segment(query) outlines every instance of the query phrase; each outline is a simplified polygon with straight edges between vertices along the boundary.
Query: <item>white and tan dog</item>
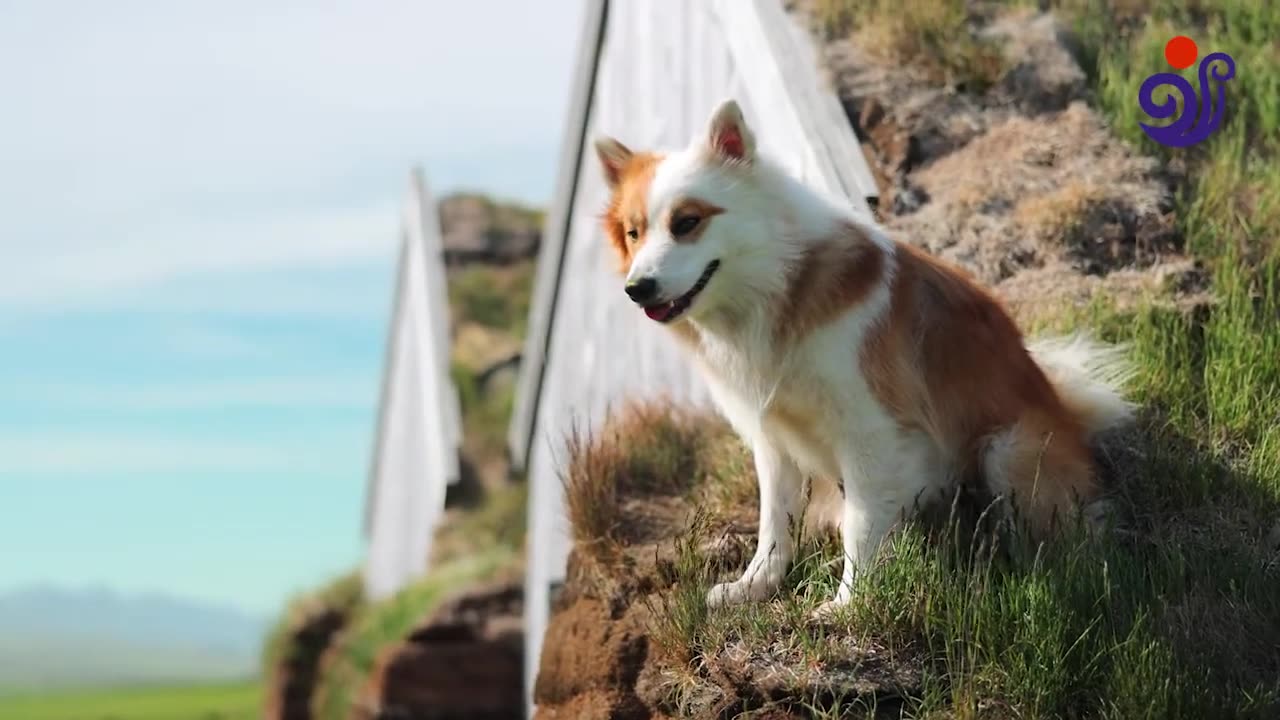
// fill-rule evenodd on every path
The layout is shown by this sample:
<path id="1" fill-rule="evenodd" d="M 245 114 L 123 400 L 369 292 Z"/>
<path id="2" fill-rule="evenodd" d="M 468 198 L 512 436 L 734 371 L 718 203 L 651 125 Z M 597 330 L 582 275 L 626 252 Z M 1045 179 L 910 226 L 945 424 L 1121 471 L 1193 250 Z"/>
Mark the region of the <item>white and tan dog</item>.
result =
<path id="1" fill-rule="evenodd" d="M 1029 347 L 1000 303 L 958 271 L 911 246 L 894 242 L 881 229 L 800 183 L 762 156 L 736 102 L 729 100 L 716 109 L 705 132 L 682 151 L 636 153 L 614 139 L 599 139 L 595 146 L 613 197 L 604 216 L 605 235 L 621 259 L 626 292 L 652 320 L 667 325 L 689 350 L 723 413 L 752 448 L 760 486 L 759 543 L 742 579 L 713 587 L 708 598 L 714 606 L 763 599 L 778 589 L 794 554 L 791 524 L 802 510 L 804 477 L 840 479 L 844 494 L 829 493 L 841 526 L 845 562 L 839 592 L 828 610 L 849 600 L 854 576 L 904 514 L 966 478 L 978 479 L 993 493 L 1010 496 L 1036 533 L 1048 532 L 1057 518 L 1097 495 L 1090 435 L 1130 419 L 1132 408 L 1116 389 L 1125 369 L 1115 349 L 1079 339 Z"/>

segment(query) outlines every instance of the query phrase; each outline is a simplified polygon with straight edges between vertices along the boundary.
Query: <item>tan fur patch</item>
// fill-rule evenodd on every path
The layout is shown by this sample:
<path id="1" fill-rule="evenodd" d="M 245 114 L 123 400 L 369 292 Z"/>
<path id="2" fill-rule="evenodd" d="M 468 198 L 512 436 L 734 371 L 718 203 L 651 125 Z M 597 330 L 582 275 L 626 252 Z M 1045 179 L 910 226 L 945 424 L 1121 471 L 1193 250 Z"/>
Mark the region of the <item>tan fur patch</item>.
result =
<path id="1" fill-rule="evenodd" d="M 1035 429 L 1053 438 L 1049 455 L 1055 459 L 1056 471 L 1041 477 L 1034 520 L 1044 518 L 1043 498 L 1052 498 L 1051 505 L 1069 496 L 1068 489 L 1086 495 L 1092 488 L 1088 459 L 1082 460 L 1085 431 L 1062 403 L 1046 376 L 1026 351 L 1021 333 L 997 300 L 958 270 L 912 246 L 897 244 L 897 263 L 888 317 L 871 331 L 860 353 L 861 367 L 872 391 L 901 425 L 924 430 L 953 457 L 961 458 L 965 474 L 979 471 L 984 443 L 992 433 L 1032 418 Z M 1026 455 L 1021 450 L 1014 462 L 1025 469 Z"/>
<path id="2" fill-rule="evenodd" d="M 618 255 L 620 272 L 624 273 L 629 270 L 632 258 L 646 240 L 648 229 L 648 215 L 647 198 L 656 168 L 663 156 L 657 154 L 642 152 L 633 154 L 626 164 L 618 170 L 618 182 L 603 217 L 603 229 L 611 245 Z M 634 231 L 635 237 L 629 236 Z"/>
<path id="3" fill-rule="evenodd" d="M 666 216 L 665 223 L 675 242 L 693 244 L 700 238 L 714 217 L 725 212 L 724 208 L 695 198 L 688 198 L 676 202 Z M 677 235 L 675 231 L 677 223 L 686 218 L 698 218 L 699 222 L 695 228 L 683 235 Z"/>
<path id="4" fill-rule="evenodd" d="M 811 405 L 802 405 L 788 404 L 783 399 L 772 403 L 766 408 L 765 416 L 766 421 L 788 434 L 803 441 L 808 447 L 822 448 L 824 452 L 831 453 L 831 448 L 820 431 L 819 426 L 822 421 Z"/>
<path id="5" fill-rule="evenodd" d="M 862 230 L 850 224 L 842 234 L 831 238 L 805 254 L 791 272 L 787 293 L 776 316 L 775 337 L 784 342 L 803 336 L 840 316 L 843 312 L 866 299 L 883 277 L 885 262 L 885 255 Z"/>

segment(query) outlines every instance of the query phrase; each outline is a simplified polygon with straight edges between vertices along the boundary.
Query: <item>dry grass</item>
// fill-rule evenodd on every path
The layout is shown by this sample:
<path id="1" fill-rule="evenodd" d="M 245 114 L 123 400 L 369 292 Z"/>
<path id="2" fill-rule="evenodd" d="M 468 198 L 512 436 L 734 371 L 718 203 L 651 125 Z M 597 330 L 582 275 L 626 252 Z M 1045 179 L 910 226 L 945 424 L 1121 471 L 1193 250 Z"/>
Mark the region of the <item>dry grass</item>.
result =
<path id="1" fill-rule="evenodd" d="M 597 431 L 587 432 L 575 426 L 567 439 L 567 460 L 561 474 L 574 539 L 581 547 L 607 547 L 632 542 L 648 533 L 643 520 L 623 514 L 629 500 L 659 496 L 680 497 L 702 487 L 703 500 L 723 508 L 742 504 L 744 500 L 755 501 L 754 478 L 745 450 L 723 421 L 664 401 L 632 402 L 609 416 Z"/>
<path id="2" fill-rule="evenodd" d="M 1063 240 L 1083 223 L 1087 209 L 1106 195 L 1105 191 L 1087 180 L 1074 179 L 1058 189 L 1042 194 L 1025 197 L 1013 209 L 1014 221 L 1038 237 Z"/>
<path id="3" fill-rule="evenodd" d="M 997 44 L 977 36 L 973 31 L 964 0 L 814 0 L 813 11 L 823 31 L 831 38 L 853 35 L 856 42 L 870 52 L 886 60 L 924 72 L 930 80 L 979 92 L 999 81 L 1006 71 L 1001 49 Z"/>

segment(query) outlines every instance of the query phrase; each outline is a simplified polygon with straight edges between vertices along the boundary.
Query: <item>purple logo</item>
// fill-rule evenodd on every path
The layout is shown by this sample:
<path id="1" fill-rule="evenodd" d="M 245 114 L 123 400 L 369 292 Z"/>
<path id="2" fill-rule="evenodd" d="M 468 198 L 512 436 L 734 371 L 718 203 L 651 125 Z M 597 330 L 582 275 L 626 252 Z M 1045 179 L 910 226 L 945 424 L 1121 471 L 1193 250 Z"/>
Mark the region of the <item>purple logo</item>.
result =
<path id="1" fill-rule="evenodd" d="M 1173 72 L 1157 73 L 1147 78 L 1140 87 L 1138 100 L 1143 110 L 1149 117 L 1158 120 L 1167 120 L 1177 114 L 1180 98 L 1183 112 L 1167 125 L 1157 126 L 1139 123 L 1150 138 L 1167 147 L 1187 147 L 1205 140 L 1219 128 L 1225 109 L 1225 83 L 1235 76 L 1235 61 L 1225 52 L 1214 52 L 1205 56 L 1198 65 L 1199 93 L 1185 77 Z M 1180 70 L 1191 66 L 1199 53 L 1194 41 L 1185 36 L 1176 36 L 1168 42 L 1165 49 L 1165 57 L 1171 66 Z M 1174 88 L 1161 103 L 1154 102 L 1155 88 L 1167 85 Z M 1214 87 L 1210 87 L 1210 75 L 1216 83 Z M 1226 67 L 1215 66 L 1215 61 Z"/>

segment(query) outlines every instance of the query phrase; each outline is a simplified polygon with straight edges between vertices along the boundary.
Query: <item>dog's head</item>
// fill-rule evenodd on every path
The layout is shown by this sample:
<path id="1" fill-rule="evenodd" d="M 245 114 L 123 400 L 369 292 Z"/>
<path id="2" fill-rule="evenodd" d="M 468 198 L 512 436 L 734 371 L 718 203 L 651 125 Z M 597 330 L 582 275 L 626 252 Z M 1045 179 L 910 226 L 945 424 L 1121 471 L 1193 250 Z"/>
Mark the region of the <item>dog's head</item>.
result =
<path id="1" fill-rule="evenodd" d="M 727 100 L 714 111 L 705 131 L 683 150 L 666 154 L 633 151 L 613 138 L 600 138 L 594 145 L 612 196 L 603 220 L 606 237 L 618 255 L 627 294 L 653 320 L 665 323 L 701 316 L 734 301 L 732 283 L 727 281 L 760 240 L 762 204 L 756 176 L 757 164 L 755 140 L 736 101 Z"/>

